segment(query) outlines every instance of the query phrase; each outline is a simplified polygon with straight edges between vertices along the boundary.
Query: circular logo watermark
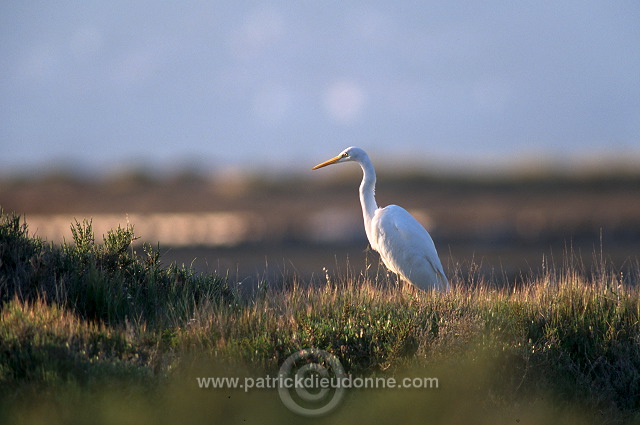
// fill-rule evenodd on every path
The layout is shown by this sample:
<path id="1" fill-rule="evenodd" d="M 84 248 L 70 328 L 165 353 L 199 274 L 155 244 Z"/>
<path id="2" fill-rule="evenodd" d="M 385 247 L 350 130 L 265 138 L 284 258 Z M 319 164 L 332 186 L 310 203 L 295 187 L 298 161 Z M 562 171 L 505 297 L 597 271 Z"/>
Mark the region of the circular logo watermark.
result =
<path id="1" fill-rule="evenodd" d="M 337 357 L 325 351 L 314 348 L 309 348 L 298 351 L 289 356 L 282 365 L 279 371 L 279 381 L 285 385 L 280 385 L 278 390 L 281 401 L 288 409 L 297 414 L 313 417 L 322 416 L 334 410 L 343 399 L 345 390 L 339 383 L 346 377 L 343 367 Z"/>

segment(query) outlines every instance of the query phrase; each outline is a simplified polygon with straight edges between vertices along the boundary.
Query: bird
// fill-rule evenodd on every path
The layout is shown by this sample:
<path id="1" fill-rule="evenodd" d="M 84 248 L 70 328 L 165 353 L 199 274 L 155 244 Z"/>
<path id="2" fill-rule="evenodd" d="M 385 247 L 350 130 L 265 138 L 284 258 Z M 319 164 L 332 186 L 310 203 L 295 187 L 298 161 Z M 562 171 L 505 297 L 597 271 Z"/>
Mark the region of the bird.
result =
<path id="1" fill-rule="evenodd" d="M 352 162 L 359 164 L 363 172 L 363 178 L 359 188 L 359 196 L 363 215 L 365 231 L 369 242 L 372 249 L 378 252 L 385 266 L 403 280 L 424 291 L 434 290 L 441 291 L 448 291 L 450 286 L 437 253 L 433 240 L 425 228 L 405 209 L 396 205 L 390 205 L 382 208 L 378 207 L 375 197 L 376 174 L 372 163 L 367 153 L 363 149 L 353 146 L 344 150 L 338 155 L 313 167 L 313 171 L 333 164 Z"/>

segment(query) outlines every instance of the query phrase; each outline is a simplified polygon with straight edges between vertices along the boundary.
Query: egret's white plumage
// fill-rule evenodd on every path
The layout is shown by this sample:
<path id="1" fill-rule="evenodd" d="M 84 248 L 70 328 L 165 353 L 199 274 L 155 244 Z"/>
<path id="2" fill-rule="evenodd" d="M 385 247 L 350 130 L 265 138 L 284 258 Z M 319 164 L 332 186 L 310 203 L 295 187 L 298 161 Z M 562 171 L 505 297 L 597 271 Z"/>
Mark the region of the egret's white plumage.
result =
<path id="1" fill-rule="evenodd" d="M 314 167 L 313 170 L 336 163 L 351 161 L 358 163 L 363 171 L 363 178 L 359 190 L 366 234 L 372 248 L 378 252 L 387 268 L 415 286 L 424 290 L 434 289 L 443 291 L 449 289 L 449 284 L 440 261 L 432 238 L 422 225 L 404 209 L 396 205 L 392 205 L 382 208 L 378 207 L 375 200 L 375 189 L 376 177 L 374 167 L 365 151 L 356 147 L 349 147 L 337 156 Z"/>

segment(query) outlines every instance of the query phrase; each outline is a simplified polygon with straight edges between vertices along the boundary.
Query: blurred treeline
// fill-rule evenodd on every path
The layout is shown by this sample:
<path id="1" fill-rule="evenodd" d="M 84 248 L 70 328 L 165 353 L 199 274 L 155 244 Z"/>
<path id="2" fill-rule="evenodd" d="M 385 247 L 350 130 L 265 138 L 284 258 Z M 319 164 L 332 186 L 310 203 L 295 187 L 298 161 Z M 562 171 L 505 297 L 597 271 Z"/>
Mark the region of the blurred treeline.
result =
<path id="1" fill-rule="evenodd" d="M 278 274 L 286 267 L 304 276 L 342 267 L 364 268 L 376 256 L 366 252 L 367 242 L 363 228 L 357 189 L 361 176 L 358 167 L 343 167 L 329 173 L 311 172 L 307 175 L 268 174 L 232 172 L 213 176 L 199 171 L 184 170 L 165 175 L 143 170 L 131 170 L 100 177 L 88 177 L 60 170 L 31 177 L 3 177 L 0 181 L 0 207 L 43 222 L 55 216 L 67 229 L 74 219 L 93 218 L 95 224 L 104 214 L 141 221 L 132 223 L 143 241 L 159 244 L 166 249 L 169 258 L 190 263 L 196 258 L 195 267 L 222 272 L 231 270 L 240 280 L 266 271 L 269 264 L 278 264 Z M 425 172 L 413 169 L 393 173 L 383 169 L 378 172 L 377 199 L 379 205 L 398 204 L 413 213 L 431 233 L 449 274 L 474 261 L 481 273 L 511 280 L 539 268 L 544 257 L 560 260 L 563 253 L 579 253 L 582 261 L 607 260 L 620 269 L 637 263 L 640 240 L 640 171 L 611 169 L 595 170 L 526 170 L 490 173 Z M 187 240 L 173 243 L 169 233 L 160 231 L 157 227 L 174 226 L 177 220 L 196 222 L 199 214 L 223 213 L 236 218 L 237 235 L 225 238 L 197 238 L 191 247 Z M 216 231 L 227 222 L 221 222 L 220 226 L 193 230 L 194 234 Z M 144 229 L 144 222 L 152 215 L 156 221 L 153 229 Z M 39 233 L 41 237 L 54 240 L 59 236 Z M 218 216 L 210 215 L 202 220 L 216 220 Z"/>

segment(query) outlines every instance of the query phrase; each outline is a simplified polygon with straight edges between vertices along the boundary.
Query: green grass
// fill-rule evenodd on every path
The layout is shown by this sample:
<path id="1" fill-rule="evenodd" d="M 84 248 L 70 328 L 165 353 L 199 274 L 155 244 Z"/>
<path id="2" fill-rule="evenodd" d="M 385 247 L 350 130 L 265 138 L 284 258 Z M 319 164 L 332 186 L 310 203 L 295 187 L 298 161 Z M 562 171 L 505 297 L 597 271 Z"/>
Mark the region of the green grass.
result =
<path id="1" fill-rule="evenodd" d="M 26 223 L 22 222 L 19 216 L 3 214 L 0 220 L 0 301 L 6 302 L 16 296 L 21 300 L 34 300 L 39 298 L 72 310 L 84 319 L 101 321 L 107 324 L 120 325 L 129 322 L 161 328 L 186 321 L 192 316 L 195 306 L 202 300 L 230 298 L 231 294 L 224 280 L 218 276 L 197 274 L 188 268 L 173 264 L 165 267 L 161 264 L 159 252 L 146 244 L 140 257 L 130 246 L 135 239 L 132 227 L 120 228 L 111 231 L 103 237 L 103 243 L 97 245 L 90 221 L 77 222 L 72 225 L 73 242 L 57 247 L 29 236 Z"/>
<path id="2" fill-rule="evenodd" d="M 640 419 L 640 293 L 632 278 L 620 276 L 601 262 L 596 270 L 586 270 L 571 258 L 559 268 L 548 267 L 520 288 L 503 290 L 486 281 L 467 282 L 457 275 L 452 277 L 453 290 L 447 294 L 418 292 L 397 286 L 387 278 L 348 271 L 343 276 L 312 283 L 293 280 L 283 288 L 262 287 L 253 296 L 239 296 L 220 276 L 199 274 L 174 264 L 164 266 L 157 251 L 146 245 L 141 255 L 132 250 L 133 228 L 117 228 L 96 244 L 90 221 L 72 224 L 74 241 L 57 247 L 31 236 L 19 216 L 2 213 L 0 225 L 0 423 L 173 423 L 186 420 L 193 423 L 279 423 L 300 420 L 282 406 L 275 391 L 198 390 L 194 377 L 227 375 L 274 376 L 286 358 L 294 351 L 314 346 L 337 356 L 347 372 L 357 376 L 437 376 L 442 388 L 426 391 L 352 391 L 342 407 L 317 423 L 384 423 L 390 420 L 421 424 L 427 416 L 432 423 L 631 423 Z"/>

